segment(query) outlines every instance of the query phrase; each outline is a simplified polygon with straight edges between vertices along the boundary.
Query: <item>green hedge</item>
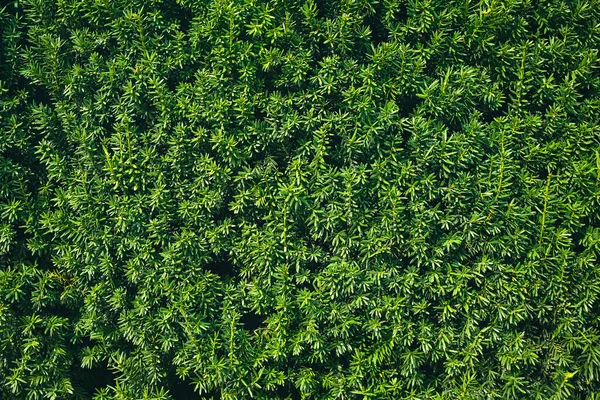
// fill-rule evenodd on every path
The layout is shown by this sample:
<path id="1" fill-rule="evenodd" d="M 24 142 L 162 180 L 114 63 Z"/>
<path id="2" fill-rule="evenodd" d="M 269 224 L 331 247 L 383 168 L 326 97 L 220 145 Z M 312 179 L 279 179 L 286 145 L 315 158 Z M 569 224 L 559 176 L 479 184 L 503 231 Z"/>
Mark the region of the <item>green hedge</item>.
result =
<path id="1" fill-rule="evenodd" d="M 4 0 L 0 6 L 0 399 L 600 399 L 600 1 L 464 0 Z"/>

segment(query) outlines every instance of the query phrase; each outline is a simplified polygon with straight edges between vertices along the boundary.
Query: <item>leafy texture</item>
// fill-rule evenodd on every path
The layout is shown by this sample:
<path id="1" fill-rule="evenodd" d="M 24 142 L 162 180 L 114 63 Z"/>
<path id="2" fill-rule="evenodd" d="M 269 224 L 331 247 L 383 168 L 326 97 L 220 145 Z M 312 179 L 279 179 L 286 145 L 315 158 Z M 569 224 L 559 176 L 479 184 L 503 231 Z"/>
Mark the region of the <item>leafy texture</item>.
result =
<path id="1" fill-rule="evenodd" d="M 19 0 L 0 3 L 0 397 L 4 399 L 514 399 L 596 399 L 600 397 L 600 44 L 600 5 L 599 1 L 259 0 Z"/>

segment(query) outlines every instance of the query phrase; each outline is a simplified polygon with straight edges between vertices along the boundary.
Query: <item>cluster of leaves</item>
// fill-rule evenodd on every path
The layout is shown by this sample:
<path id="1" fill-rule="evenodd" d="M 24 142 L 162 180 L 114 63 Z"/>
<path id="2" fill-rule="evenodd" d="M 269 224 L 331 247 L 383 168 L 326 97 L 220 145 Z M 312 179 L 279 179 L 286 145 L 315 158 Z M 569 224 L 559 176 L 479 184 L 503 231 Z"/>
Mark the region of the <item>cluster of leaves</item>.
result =
<path id="1" fill-rule="evenodd" d="M 479 1 L 403 0 L 19 0 L 0 3 L 0 398 L 11 399 L 449 399 L 598 399 L 600 395 L 600 5 L 597 0 L 483 0 Z"/>

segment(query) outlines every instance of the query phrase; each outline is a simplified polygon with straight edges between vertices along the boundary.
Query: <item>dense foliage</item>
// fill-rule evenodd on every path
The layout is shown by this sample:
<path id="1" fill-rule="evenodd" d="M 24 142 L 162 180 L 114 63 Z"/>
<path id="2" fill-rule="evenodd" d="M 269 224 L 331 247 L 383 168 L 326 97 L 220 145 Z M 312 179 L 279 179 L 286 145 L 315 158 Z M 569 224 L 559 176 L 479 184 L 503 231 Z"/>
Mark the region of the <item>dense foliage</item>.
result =
<path id="1" fill-rule="evenodd" d="M 0 2 L 0 398 L 5 399 L 579 399 L 600 399 L 600 1 L 470 0 L 20 0 Z"/>

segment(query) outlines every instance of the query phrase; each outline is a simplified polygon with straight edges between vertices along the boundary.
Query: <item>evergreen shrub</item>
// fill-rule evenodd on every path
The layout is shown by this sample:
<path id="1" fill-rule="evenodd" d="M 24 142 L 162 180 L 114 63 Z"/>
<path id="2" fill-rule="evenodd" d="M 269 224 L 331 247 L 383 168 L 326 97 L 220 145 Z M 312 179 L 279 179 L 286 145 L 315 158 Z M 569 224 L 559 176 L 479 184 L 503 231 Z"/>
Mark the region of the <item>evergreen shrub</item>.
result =
<path id="1" fill-rule="evenodd" d="M 3 0 L 0 5 L 0 399 L 228 399 L 600 399 L 600 4 L 599 0 Z"/>

